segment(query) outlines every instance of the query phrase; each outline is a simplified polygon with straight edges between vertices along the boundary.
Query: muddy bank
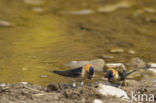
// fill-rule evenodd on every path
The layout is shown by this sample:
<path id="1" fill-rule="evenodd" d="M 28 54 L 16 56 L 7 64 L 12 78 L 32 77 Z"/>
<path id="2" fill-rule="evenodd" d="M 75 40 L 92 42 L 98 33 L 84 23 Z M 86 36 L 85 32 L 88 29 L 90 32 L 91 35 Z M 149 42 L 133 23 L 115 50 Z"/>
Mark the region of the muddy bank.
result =
<path id="1" fill-rule="evenodd" d="M 110 96 L 108 95 L 104 96 L 102 95 L 98 92 L 99 82 L 97 83 L 98 82 L 90 84 L 84 86 L 84 87 L 71 88 L 70 85 L 66 84 L 51 84 L 46 87 L 42 87 L 38 85 L 32 85 L 27 83 L 9 84 L 1 84 L 0 89 L 0 102 L 3 103 L 45 103 L 94 103 L 92 102 L 96 99 L 99 99 L 103 101 L 103 103 L 115 103 L 117 102 L 128 103 L 128 101 L 118 98 L 114 96 Z M 131 92 L 137 93 L 140 92 L 140 93 L 153 94 L 156 96 L 156 91 L 155 86 L 156 88 L 156 83 L 154 84 L 148 85 L 150 84 L 146 85 L 142 82 L 139 86 L 131 87 L 121 87 L 121 89 L 125 90 L 127 93 L 130 99 L 131 99 Z M 100 82 L 104 84 L 106 83 L 102 82 Z M 156 97 L 153 98 L 156 100 Z"/>

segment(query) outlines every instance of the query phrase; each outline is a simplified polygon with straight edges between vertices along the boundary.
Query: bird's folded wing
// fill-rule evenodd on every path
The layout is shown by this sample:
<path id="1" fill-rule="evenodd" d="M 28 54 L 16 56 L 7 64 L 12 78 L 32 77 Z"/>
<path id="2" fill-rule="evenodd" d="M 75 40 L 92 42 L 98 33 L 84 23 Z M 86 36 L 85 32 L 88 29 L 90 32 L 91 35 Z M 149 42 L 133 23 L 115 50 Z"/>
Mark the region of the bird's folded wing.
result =
<path id="1" fill-rule="evenodd" d="M 80 67 L 78 68 L 65 71 L 58 71 L 54 70 L 53 72 L 60 75 L 68 77 L 79 77 L 81 75 L 82 71 L 82 67 Z"/>

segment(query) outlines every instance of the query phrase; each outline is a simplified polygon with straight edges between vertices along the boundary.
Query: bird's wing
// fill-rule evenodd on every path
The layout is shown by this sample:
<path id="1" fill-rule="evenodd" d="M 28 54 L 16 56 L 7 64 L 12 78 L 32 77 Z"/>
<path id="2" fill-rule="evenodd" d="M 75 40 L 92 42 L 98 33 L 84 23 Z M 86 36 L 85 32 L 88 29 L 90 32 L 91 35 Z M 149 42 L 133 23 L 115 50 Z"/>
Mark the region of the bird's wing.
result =
<path id="1" fill-rule="evenodd" d="M 59 71 L 55 70 L 52 72 L 60 75 L 68 77 L 77 77 L 81 76 L 82 71 L 82 67 L 78 67 L 80 68 L 77 68 L 65 71 Z"/>

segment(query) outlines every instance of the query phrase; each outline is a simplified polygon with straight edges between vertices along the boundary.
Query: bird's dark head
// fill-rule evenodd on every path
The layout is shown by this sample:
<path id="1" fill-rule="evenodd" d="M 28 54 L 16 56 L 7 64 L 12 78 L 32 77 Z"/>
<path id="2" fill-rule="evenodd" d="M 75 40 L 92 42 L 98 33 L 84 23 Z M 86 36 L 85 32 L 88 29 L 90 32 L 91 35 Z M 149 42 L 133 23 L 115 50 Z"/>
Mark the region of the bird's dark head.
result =
<path id="1" fill-rule="evenodd" d="M 111 79 L 112 77 L 113 79 L 113 72 L 114 71 L 110 70 L 106 73 L 105 78 Z"/>
<path id="2" fill-rule="evenodd" d="M 94 74 L 94 68 L 91 66 L 89 70 L 89 75 L 88 79 L 92 79 L 92 78 Z"/>
<path id="3" fill-rule="evenodd" d="M 115 70 L 115 69 L 112 69 L 108 70 L 108 71 L 105 76 L 106 79 L 107 77 L 109 82 L 113 82 L 113 79 L 118 79 L 119 77 L 118 71 Z"/>

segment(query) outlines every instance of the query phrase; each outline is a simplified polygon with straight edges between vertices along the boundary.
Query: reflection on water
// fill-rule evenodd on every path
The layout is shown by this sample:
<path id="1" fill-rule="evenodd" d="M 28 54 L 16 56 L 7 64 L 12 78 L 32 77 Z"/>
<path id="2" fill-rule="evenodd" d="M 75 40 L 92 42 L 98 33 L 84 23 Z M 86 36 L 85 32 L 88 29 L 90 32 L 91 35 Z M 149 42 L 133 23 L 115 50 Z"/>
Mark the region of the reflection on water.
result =
<path id="1" fill-rule="evenodd" d="M 146 49 L 152 48 L 150 52 L 145 52 L 141 54 L 133 56 L 139 56 L 147 57 L 143 55 L 154 56 L 149 53 L 154 53 L 154 49 L 149 41 L 154 39 L 156 37 L 152 34 L 155 34 L 154 29 L 150 28 L 150 34 L 146 26 L 144 31 L 140 28 L 134 31 L 138 33 L 139 35 L 129 35 L 133 33 L 134 26 L 131 23 L 129 26 L 129 19 L 121 14 L 130 16 L 130 13 L 126 14 L 121 10 L 121 12 L 117 12 L 121 15 L 121 21 L 117 18 L 118 14 L 114 13 L 109 15 L 99 14 L 94 13 L 93 15 L 84 16 L 82 15 L 75 15 L 57 14 L 60 10 L 64 11 L 63 9 L 71 11 L 72 9 L 79 12 L 79 9 L 75 9 L 77 5 L 81 7 L 85 10 L 92 7 L 92 5 L 94 10 L 95 8 L 93 4 L 99 2 L 93 1 L 88 4 L 87 0 L 84 2 L 77 3 L 71 0 L 68 2 L 64 2 L 64 0 L 60 0 L 56 1 L 46 0 L 43 3 L 42 0 L 0 0 L 0 20 L 5 20 L 15 24 L 15 27 L 1 27 L 0 30 L 0 81 L 3 82 L 13 83 L 17 82 L 26 81 L 33 83 L 39 84 L 46 85 L 51 82 L 58 82 L 67 80 L 48 71 L 58 69 L 60 70 L 67 69 L 64 64 L 72 60 L 86 60 L 95 58 L 109 54 L 108 50 L 115 47 L 121 47 L 125 49 L 133 49 L 139 52 Z M 127 53 L 124 53 L 120 55 L 110 54 L 116 57 L 116 62 L 123 62 L 130 57 Z M 133 38 L 140 38 L 140 34 L 143 39 L 140 39 L 138 45 Z M 47 75 L 47 78 L 41 78 L 40 75 Z M 121 26 L 120 24 L 123 17 L 125 20 Z M 128 29 L 123 25 L 125 25 L 132 29 L 132 32 Z M 146 38 L 147 35 L 151 36 L 150 38 Z M 142 46 L 145 44 L 146 45 L 143 49 Z M 69 7 L 73 2 L 73 6 Z M 99 5 L 103 5 L 101 2 Z M 128 35 L 125 35 L 126 32 Z M 114 22 L 111 21 L 114 20 Z"/>
<path id="2" fill-rule="evenodd" d="M 27 6 L 23 7 L 18 4 L 24 5 L 23 3 L 17 0 L 17 4 L 16 2 L 12 2 L 12 4 L 4 0 L 1 0 L 1 5 L 5 5 L 4 8 L 5 10 L 0 9 L 2 14 L 4 11 L 4 15 L 1 15 L 1 18 L 4 18 L 5 20 L 9 20 L 16 23 L 16 26 L 11 28 L 0 28 L 0 50 L 1 48 L 0 55 L 0 62 L 1 66 L 0 79 L 1 82 L 7 82 L 12 83 L 22 81 L 28 81 L 32 83 L 42 83 L 40 76 L 40 75 L 47 74 L 46 72 L 50 72 L 47 70 L 48 66 L 47 65 L 42 63 L 40 58 L 43 58 L 39 55 L 42 54 L 48 54 L 47 48 L 51 48 L 64 39 L 61 35 L 62 34 L 60 29 L 62 29 L 63 30 L 58 22 L 60 20 L 57 20 L 56 16 L 50 15 L 45 15 L 40 16 L 35 14 L 28 9 Z M 17 12 L 17 8 L 20 8 L 18 10 Z M 8 17 L 8 19 L 6 18 L 4 17 Z M 10 5 L 11 7 L 8 6 Z"/>

